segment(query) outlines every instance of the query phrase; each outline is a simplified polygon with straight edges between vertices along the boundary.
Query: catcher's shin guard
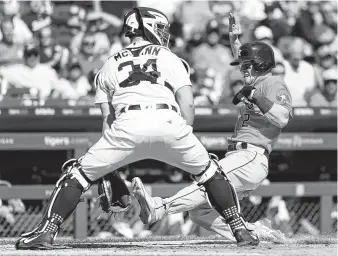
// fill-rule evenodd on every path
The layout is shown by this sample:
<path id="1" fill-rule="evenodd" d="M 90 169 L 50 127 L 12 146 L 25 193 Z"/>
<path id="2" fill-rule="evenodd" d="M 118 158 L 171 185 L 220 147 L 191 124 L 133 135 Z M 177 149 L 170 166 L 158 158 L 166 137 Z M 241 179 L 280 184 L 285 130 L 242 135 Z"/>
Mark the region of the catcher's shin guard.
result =
<path id="1" fill-rule="evenodd" d="M 17 249 L 34 249 L 38 246 L 42 247 L 41 242 L 45 246 L 52 244 L 57 234 L 62 223 L 75 209 L 83 192 L 90 187 L 90 181 L 83 173 L 80 165 L 77 160 L 70 160 L 65 163 L 62 168 L 63 173 L 60 179 L 57 181 L 56 186 L 52 194 L 46 211 L 41 222 L 40 223 L 37 228 L 30 232 L 23 234 L 21 238 L 16 245 Z"/>

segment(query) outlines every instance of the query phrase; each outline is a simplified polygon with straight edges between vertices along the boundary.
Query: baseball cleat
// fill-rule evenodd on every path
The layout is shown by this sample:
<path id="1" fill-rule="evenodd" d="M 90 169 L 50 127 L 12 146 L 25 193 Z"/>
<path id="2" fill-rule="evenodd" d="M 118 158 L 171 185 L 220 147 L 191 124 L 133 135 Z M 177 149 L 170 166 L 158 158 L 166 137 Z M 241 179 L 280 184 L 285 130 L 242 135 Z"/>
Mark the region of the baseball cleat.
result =
<path id="1" fill-rule="evenodd" d="M 135 198 L 136 198 L 139 203 L 141 208 L 139 217 L 144 224 L 149 224 L 157 221 L 155 218 L 155 203 L 154 199 L 150 196 L 148 192 L 144 186 L 142 180 L 141 182 L 140 178 L 137 177 L 132 179 L 132 186 Z"/>
<path id="2" fill-rule="evenodd" d="M 272 229 L 271 222 L 265 218 L 263 218 L 263 219 L 254 223 L 255 227 L 252 231 L 252 232 L 258 236 L 260 240 L 264 241 L 268 241 L 273 242 L 278 244 L 287 242 L 286 241 L 286 238 L 284 234 L 279 230 Z"/>
<path id="3" fill-rule="evenodd" d="M 53 242 L 55 233 L 53 233 L 49 231 L 41 233 L 35 233 L 29 236 L 23 237 L 18 240 L 15 245 L 16 250 L 50 250 L 55 248 L 55 246 L 53 246 Z"/>
<path id="4" fill-rule="evenodd" d="M 252 234 L 246 229 L 239 229 L 234 231 L 234 236 L 237 242 L 237 246 L 239 247 L 248 246 L 254 246 L 258 245 L 260 241 L 258 237 L 256 235 Z"/>

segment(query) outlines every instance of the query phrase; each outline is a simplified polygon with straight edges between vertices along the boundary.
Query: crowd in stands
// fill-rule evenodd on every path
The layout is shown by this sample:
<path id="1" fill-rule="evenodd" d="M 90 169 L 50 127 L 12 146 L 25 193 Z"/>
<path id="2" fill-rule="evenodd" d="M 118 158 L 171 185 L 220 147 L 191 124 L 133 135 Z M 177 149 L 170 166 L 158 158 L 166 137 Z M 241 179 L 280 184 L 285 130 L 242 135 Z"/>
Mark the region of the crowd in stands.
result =
<path id="1" fill-rule="evenodd" d="M 277 66 L 272 70 L 273 74 L 283 76 L 291 93 L 294 106 L 336 106 L 337 82 L 337 1 L 281 1 L 261 0 L 239 1 L 170 1 L 140 0 L 131 4 L 161 9 L 171 21 L 170 31 L 171 35 L 170 46 L 171 50 L 190 64 L 196 106 L 217 106 L 221 104 L 231 104 L 232 97 L 244 84 L 240 71 L 229 64 L 233 58 L 229 43 L 228 30 L 228 13 L 234 12 L 241 26 L 240 41 L 261 40 L 273 46 Z M 88 1 L 87 5 L 82 2 L 40 0 L 24 2 L 13 0 L 8 0 L 0 2 L 0 95 L 7 97 L 18 97 L 66 99 L 76 100 L 85 104 L 93 104 L 95 92 L 93 85 L 94 76 L 109 56 L 128 44 L 128 39 L 120 33 L 123 22 L 123 15 L 126 9 L 122 9 L 119 15 L 114 14 L 99 1 Z"/>

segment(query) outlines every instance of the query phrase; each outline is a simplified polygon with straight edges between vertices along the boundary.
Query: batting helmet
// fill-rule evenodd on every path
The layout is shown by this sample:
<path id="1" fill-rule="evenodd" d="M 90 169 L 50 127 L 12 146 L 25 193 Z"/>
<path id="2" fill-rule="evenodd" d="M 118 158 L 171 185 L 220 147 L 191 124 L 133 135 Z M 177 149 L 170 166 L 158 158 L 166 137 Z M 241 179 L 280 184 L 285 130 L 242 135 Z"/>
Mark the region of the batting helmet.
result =
<path id="1" fill-rule="evenodd" d="M 275 61 L 273 49 L 267 44 L 263 42 L 255 41 L 256 42 L 251 42 L 243 44 L 239 49 L 239 54 L 238 58 L 230 63 L 231 66 L 239 65 L 241 62 L 246 61 L 252 61 L 253 65 L 253 67 L 256 71 L 260 71 L 263 72 L 275 67 Z"/>

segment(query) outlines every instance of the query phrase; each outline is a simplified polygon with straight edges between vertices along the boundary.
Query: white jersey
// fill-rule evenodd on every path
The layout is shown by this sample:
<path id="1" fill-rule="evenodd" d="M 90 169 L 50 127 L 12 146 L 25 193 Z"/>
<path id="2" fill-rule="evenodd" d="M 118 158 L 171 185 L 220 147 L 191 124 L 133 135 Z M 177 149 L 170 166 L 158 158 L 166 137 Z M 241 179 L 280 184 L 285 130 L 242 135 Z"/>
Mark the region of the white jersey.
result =
<path id="1" fill-rule="evenodd" d="M 191 85 L 190 77 L 182 61 L 166 47 L 151 44 L 145 41 L 133 43 L 112 56 L 107 61 L 98 73 L 95 79 L 96 94 L 95 104 L 110 102 L 118 113 L 124 106 L 138 104 L 146 104 L 165 103 L 173 105 L 178 108 L 175 98 L 176 91 L 182 87 L 187 85 Z"/>

